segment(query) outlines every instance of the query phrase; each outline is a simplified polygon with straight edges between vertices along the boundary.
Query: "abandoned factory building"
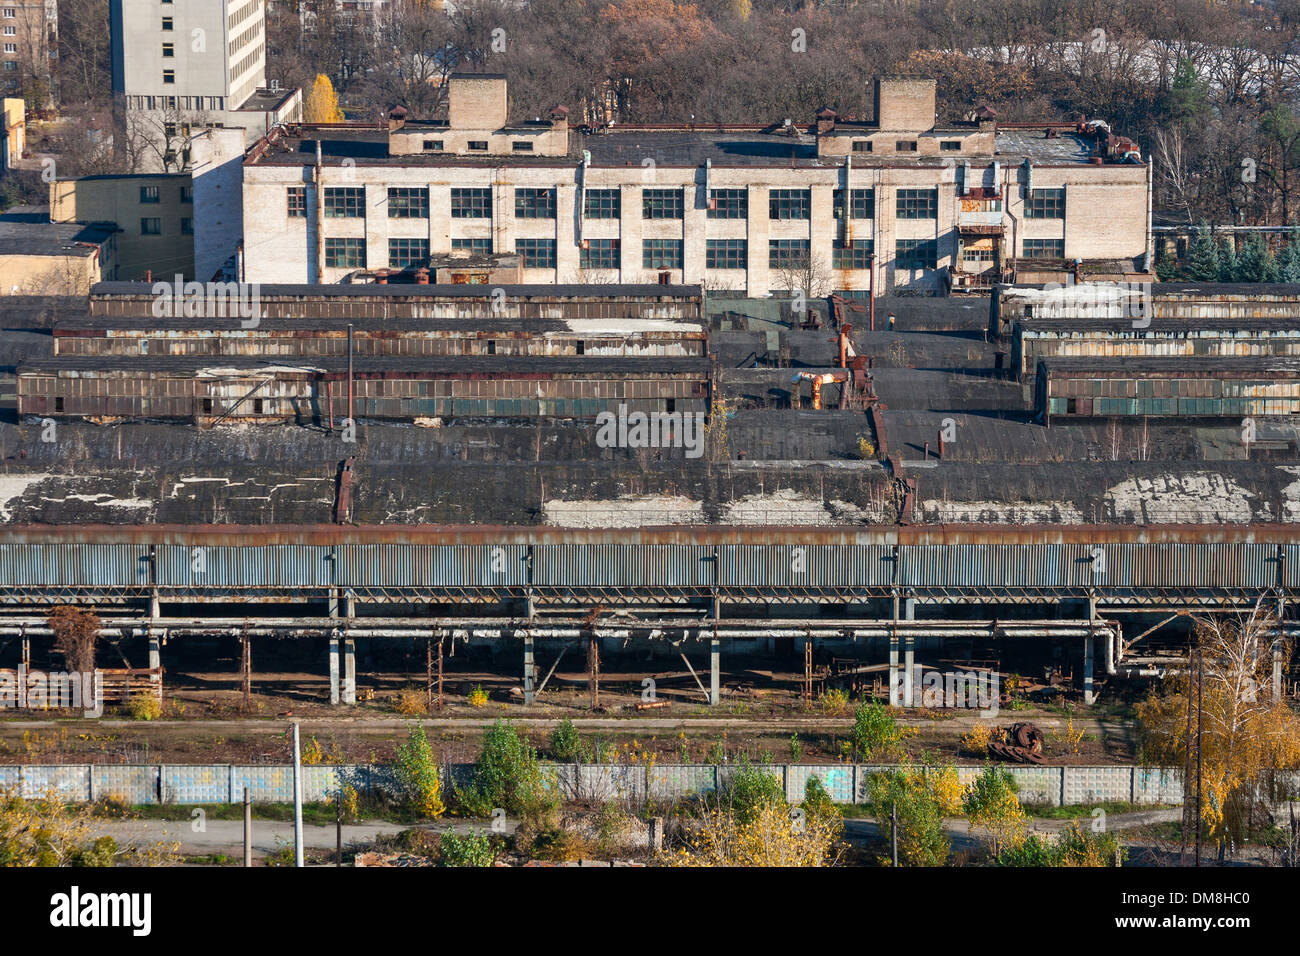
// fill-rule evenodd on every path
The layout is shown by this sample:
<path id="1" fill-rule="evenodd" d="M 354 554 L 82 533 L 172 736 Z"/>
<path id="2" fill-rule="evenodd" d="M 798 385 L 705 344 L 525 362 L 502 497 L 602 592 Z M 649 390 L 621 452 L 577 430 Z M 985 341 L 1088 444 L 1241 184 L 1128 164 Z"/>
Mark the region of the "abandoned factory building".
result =
<path id="1" fill-rule="evenodd" d="M 1008 126 L 983 106 L 954 121 L 936 121 L 936 81 L 912 76 L 876 77 L 874 120 L 851 120 L 823 108 L 812 125 L 646 127 L 572 128 L 562 107 L 543 118 L 511 121 L 504 76 L 454 75 L 446 120 L 417 120 L 396 107 L 385 125 L 280 126 L 250 150 L 242 162 L 243 278 L 252 283 L 403 281 L 434 257 L 518 255 L 525 283 L 601 282 L 698 284 L 754 297 L 800 289 L 808 295 L 985 290 L 998 280 L 1044 281 L 1068 271 L 1130 278 L 1150 270 L 1151 167 L 1133 142 L 1113 134 L 1103 121 Z M 486 268 L 463 281 L 492 281 Z"/>

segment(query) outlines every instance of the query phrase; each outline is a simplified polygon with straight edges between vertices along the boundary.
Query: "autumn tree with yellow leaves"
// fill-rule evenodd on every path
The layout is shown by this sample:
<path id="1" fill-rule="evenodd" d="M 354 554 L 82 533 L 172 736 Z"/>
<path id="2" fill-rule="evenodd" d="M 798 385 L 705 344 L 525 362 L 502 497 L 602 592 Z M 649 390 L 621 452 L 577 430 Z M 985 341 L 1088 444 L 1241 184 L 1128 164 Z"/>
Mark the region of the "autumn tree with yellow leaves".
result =
<path id="1" fill-rule="evenodd" d="M 1221 856 L 1229 840 L 1240 844 L 1254 828 L 1267 822 L 1276 802 L 1295 798 L 1291 777 L 1300 764 L 1300 719 L 1285 700 L 1274 699 L 1269 689 L 1277 619 L 1259 602 L 1249 612 L 1202 617 L 1195 620 L 1196 649 L 1201 656 L 1201 666 L 1191 669 L 1202 674 L 1199 694 L 1194 673 L 1171 677 L 1138 708 L 1141 753 L 1145 762 L 1183 769 L 1188 761 L 1189 738 L 1194 759 L 1198 723 L 1200 730 L 1201 825 L 1208 840 L 1219 844 Z M 1193 758 L 1187 792 L 1195 792 L 1197 767 Z M 1287 647 L 1279 648 L 1285 660 Z"/>
<path id="2" fill-rule="evenodd" d="M 324 74 L 317 74 L 314 84 L 308 93 L 304 105 L 304 122 L 309 123 L 336 123 L 343 122 L 344 116 L 338 104 L 338 97 L 328 76 Z"/>

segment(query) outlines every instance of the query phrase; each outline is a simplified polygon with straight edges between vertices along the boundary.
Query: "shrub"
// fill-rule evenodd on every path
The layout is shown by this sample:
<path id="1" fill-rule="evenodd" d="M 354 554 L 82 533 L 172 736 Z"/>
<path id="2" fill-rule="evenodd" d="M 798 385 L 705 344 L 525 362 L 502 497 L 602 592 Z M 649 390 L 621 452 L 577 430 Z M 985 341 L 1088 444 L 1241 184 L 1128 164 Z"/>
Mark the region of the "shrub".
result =
<path id="1" fill-rule="evenodd" d="M 480 685 L 476 685 L 468 696 L 468 702 L 471 707 L 478 708 L 485 707 L 489 701 L 489 695 Z"/>
<path id="2" fill-rule="evenodd" d="M 823 711 L 828 714 L 839 715 L 847 709 L 849 702 L 848 693 L 842 689 L 832 688 L 823 692 L 820 698 L 820 703 Z"/>
<path id="3" fill-rule="evenodd" d="M 132 719 L 148 721 L 158 719 L 162 712 L 162 706 L 158 698 L 152 695 L 132 696 L 127 702 L 126 709 Z"/>
<path id="4" fill-rule="evenodd" d="M 442 865 L 450 867 L 491 867 L 495 860 L 495 852 L 492 847 L 488 834 L 474 833 L 461 835 L 451 832 L 446 832 L 441 835 L 440 844 Z"/>
<path id="5" fill-rule="evenodd" d="M 804 800 L 802 805 L 808 818 L 825 824 L 834 834 L 837 839 L 843 830 L 843 820 L 841 811 L 835 804 L 817 776 L 811 776 L 806 783 Z"/>
<path id="6" fill-rule="evenodd" d="M 395 760 L 395 773 L 407 801 L 420 815 L 436 818 L 446 811 L 441 796 L 441 783 L 437 766 L 423 727 L 417 723 L 411 727 L 407 741 L 397 746 Z"/>
<path id="7" fill-rule="evenodd" d="M 971 756 L 984 757 L 988 756 L 988 746 L 993 738 L 993 726 L 978 721 L 973 724 L 970 730 L 961 735 L 961 751 Z"/>
<path id="8" fill-rule="evenodd" d="M 1002 843 L 1016 843 L 1024 838 L 1025 815 L 1016 794 L 1017 786 L 1009 770 L 989 764 L 977 777 L 967 790 L 964 800 L 964 805 L 972 830 L 984 830 L 992 841 L 992 853 L 996 856 Z"/>
<path id="9" fill-rule="evenodd" d="M 543 788 L 540 768 L 535 751 L 508 721 L 497 720 L 485 734 L 483 748 L 472 770 L 472 779 L 468 786 L 456 792 L 461 808 L 472 815 L 487 816 L 497 807 L 519 815 L 537 814 L 552 802 Z"/>
<path id="10" fill-rule="evenodd" d="M 409 716 L 420 715 L 427 712 L 427 693 L 414 689 L 408 688 L 400 691 L 393 697 L 393 710 L 399 714 Z"/>
<path id="11" fill-rule="evenodd" d="M 316 738 L 312 735 L 303 747 L 300 756 L 301 763 L 304 765 L 316 765 L 322 763 L 324 755 L 321 747 Z"/>
<path id="12" fill-rule="evenodd" d="M 898 824 L 898 844 L 900 864 L 912 866 L 943 866 L 949 856 L 950 843 L 943 831 L 943 807 L 928 778 L 914 769 L 873 773 L 868 782 L 868 794 L 872 812 L 887 841 L 891 825 L 891 812 L 896 809 Z M 892 858 L 887 854 L 880 862 L 888 866 Z"/>
<path id="13" fill-rule="evenodd" d="M 881 758 L 898 756 L 901 752 L 902 731 L 894 717 L 883 704 L 865 702 L 859 705 L 855 713 L 855 723 L 852 732 L 852 742 L 859 759 L 865 761 Z"/>
<path id="14" fill-rule="evenodd" d="M 565 762 L 577 762 L 582 755 L 582 743 L 581 738 L 571 718 L 566 718 L 557 725 L 550 738 L 550 753 L 557 760 Z"/>
<path id="15" fill-rule="evenodd" d="M 751 822 L 763 806 L 785 806 L 786 802 L 781 783 L 776 777 L 752 765 L 747 761 L 742 761 L 727 778 L 722 791 L 723 803 L 741 824 Z"/>

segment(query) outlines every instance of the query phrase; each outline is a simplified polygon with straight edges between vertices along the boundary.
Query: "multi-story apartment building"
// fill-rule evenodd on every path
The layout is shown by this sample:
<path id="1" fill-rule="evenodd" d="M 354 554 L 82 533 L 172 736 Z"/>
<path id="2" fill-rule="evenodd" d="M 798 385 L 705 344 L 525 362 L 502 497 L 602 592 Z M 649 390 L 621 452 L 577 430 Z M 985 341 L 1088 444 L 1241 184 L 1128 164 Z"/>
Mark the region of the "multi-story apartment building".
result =
<path id="1" fill-rule="evenodd" d="M 265 0 L 206 0 L 200 3 L 165 0 L 110 0 L 113 87 L 119 148 L 128 153 L 137 171 L 178 171 L 188 168 L 191 136 L 201 128 L 238 127 L 247 130 L 251 142 L 279 122 L 301 118 L 301 98 L 298 91 L 266 90 Z"/>
<path id="2" fill-rule="evenodd" d="M 58 54 L 58 10 L 56 0 L 0 0 L 0 92 L 7 96 L 21 95 L 31 100 L 33 106 L 44 107 L 53 95 L 53 80 Z"/>
<path id="3" fill-rule="evenodd" d="M 379 269 L 410 270 L 434 254 L 516 252 L 522 257 L 524 282 L 602 281 L 636 283 L 666 279 L 759 295 L 790 292 L 867 294 L 869 290 L 977 288 L 1014 276 L 1019 262 L 1065 271 L 1100 260 L 1112 271 L 1131 272 L 1149 269 L 1150 168 L 1129 141 L 1111 135 L 1103 123 L 1000 128 L 991 110 L 977 110 L 958 122 L 935 122 L 935 81 L 916 77 L 877 77 L 875 119 L 843 122 L 830 109 L 819 112 L 815 125 L 571 128 L 561 107 L 545 119 L 509 121 L 505 78 L 493 75 L 456 75 L 450 81 L 448 118 L 440 121 L 411 121 L 399 107 L 384 126 L 283 127 L 248 152 L 242 171 L 244 277 L 249 281 L 290 283 L 364 281 Z"/>

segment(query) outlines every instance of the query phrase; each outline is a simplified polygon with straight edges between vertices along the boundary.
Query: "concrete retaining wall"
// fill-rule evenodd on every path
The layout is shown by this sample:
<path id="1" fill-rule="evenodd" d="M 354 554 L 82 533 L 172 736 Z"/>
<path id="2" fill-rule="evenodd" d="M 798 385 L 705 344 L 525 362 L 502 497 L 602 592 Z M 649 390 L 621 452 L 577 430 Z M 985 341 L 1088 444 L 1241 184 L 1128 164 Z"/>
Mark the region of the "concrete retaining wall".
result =
<path id="1" fill-rule="evenodd" d="M 196 804 L 240 802 L 246 786 L 254 802 L 292 802 L 292 769 L 286 765 L 29 765 L 0 765 L 0 791 L 14 791 L 27 798 L 40 797 L 53 790 L 70 802 L 109 798 L 130 804 Z M 1083 766 L 1055 767 L 1007 765 L 1019 785 L 1021 802 L 1055 805 L 1085 805 L 1111 801 L 1172 804 L 1181 802 L 1182 787 L 1175 769 L 1131 766 Z M 641 801 L 645 799 L 673 800 L 716 791 L 736 769 L 736 765 L 595 765 L 543 764 L 544 782 L 568 799 Z M 809 777 L 816 776 L 837 803 L 866 802 L 869 774 L 896 768 L 871 765 L 830 764 L 826 765 L 776 765 L 759 768 L 779 779 L 789 802 L 802 802 Z M 362 790 L 391 786 L 391 770 L 385 766 L 315 766 L 304 767 L 304 801 L 319 802 L 333 798 L 341 775 Z M 960 782 L 970 783 L 980 771 L 980 767 L 958 767 Z M 466 780 L 471 766 L 461 764 L 450 768 L 457 779 Z"/>

